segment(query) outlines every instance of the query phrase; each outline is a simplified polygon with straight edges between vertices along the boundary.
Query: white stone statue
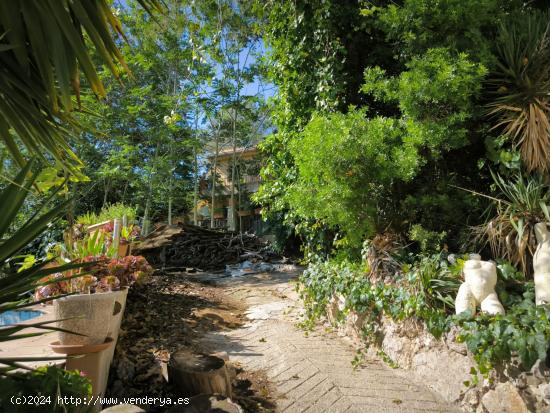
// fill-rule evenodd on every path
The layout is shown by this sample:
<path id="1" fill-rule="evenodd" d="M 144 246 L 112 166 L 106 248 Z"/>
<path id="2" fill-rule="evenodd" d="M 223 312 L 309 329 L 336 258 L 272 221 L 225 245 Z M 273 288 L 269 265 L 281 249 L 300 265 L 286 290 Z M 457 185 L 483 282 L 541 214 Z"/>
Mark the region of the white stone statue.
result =
<path id="1" fill-rule="evenodd" d="M 546 304 L 550 304 L 550 233 L 545 222 L 535 224 L 535 233 L 538 243 L 537 248 L 533 256 L 534 279 L 535 285 L 535 301 L 537 305 Z"/>
<path id="2" fill-rule="evenodd" d="M 496 267 L 495 263 L 488 261 L 482 261 L 480 255 L 476 254 L 471 254 L 469 259 L 464 263 L 463 272 L 465 280 L 460 287 L 455 300 L 455 308 L 457 315 L 469 309 L 474 314 L 478 305 L 480 305 L 482 311 L 491 314 L 504 314 L 505 312 L 503 307 L 499 300 L 495 290 L 497 279 Z"/>

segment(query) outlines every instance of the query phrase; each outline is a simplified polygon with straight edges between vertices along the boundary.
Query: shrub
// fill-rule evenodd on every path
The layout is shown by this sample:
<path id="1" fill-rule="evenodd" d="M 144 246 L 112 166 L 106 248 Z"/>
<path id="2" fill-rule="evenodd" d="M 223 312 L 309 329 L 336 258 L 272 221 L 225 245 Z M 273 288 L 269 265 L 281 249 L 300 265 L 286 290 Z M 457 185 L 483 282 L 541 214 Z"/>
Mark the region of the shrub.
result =
<path id="1" fill-rule="evenodd" d="M 123 215 L 127 217 L 129 222 L 134 221 L 137 215 L 137 207 L 129 206 L 122 203 L 117 203 L 104 206 L 98 214 L 92 212 L 88 212 L 76 218 L 76 222 L 85 226 L 88 226 L 111 220 L 116 219 L 114 218 L 122 219 Z"/>
<path id="2" fill-rule="evenodd" d="M 85 293 L 104 292 L 111 291 L 130 286 L 134 283 L 138 283 L 143 281 L 147 277 L 153 273 L 153 269 L 144 257 L 140 256 L 127 256 L 119 259 L 102 256 L 91 256 L 80 260 L 83 262 L 90 262 L 94 264 L 90 269 L 91 274 L 86 274 L 79 277 L 75 273 L 71 280 L 51 283 L 58 278 L 63 278 L 63 275 L 58 273 L 53 274 L 42 280 L 42 282 L 49 281 L 50 284 L 37 288 L 35 292 L 35 299 L 39 300 L 69 293 Z"/>
<path id="3" fill-rule="evenodd" d="M 292 143 L 291 148 L 298 170 L 299 177 L 289 190 L 289 198 L 290 204 L 297 214 L 305 218 L 319 219 L 334 227 L 340 227 L 356 245 L 361 245 L 361 240 L 367 235 L 372 235 L 379 226 L 377 208 L 384 197 L 385 189 L 396 178 L 406 179 L 415 173 L 416 159 L 414 154 L 401 149 L 403 129 L 396 120 L 380 117 L 367 120 L 363 111 L 352 110 L 347 114 L 315 115 L 305 129 L 302 135 Z"/>
<path id="4" fill-rule="evenodd" d="M 16 412 L 41 412 L 46 411 L 54 413 L 60 413 L 69 411 L 79 413 L 90 411 L 89 406 L 75 406 L 63 405 L 58 403 L 58 396 L 67 398 L 76 397 L 83 399 L 83 397 L 92 398 L 92 386 L 90 380 L 77 371 L 67 371 L 54 366 L 42 366 L 30 372 L 16 372 L 6 376 L 0 376 L 0 410 L 7 413 Z M 12 397 L 28 397 L 32 396 L 36 398 L 34 404 L 18 405 L 11 402 Z"/>
<path id="5" fill-rule="evenodd" d="M 539 222 L 550 221 L 550 216 L 547 205 L 550 201 L 550 193 L 547 185 L 543 182 L 542 178 L 534 177 L 525 178 L 518 174 L 513 181 L 507 181 L 497 174 L 492 175 L 498 191 L 495 197 L 479 194 L 492 199 L 494 206 L 494 212 L 485 224 L 473 229 L 478 241 L 489 243 L 494 257 L 500 257 L 519 267 L 526 274 L 532 274 L 532 257 L 536 248 L 536 237 L 534 231 L 534 225 Z"/>

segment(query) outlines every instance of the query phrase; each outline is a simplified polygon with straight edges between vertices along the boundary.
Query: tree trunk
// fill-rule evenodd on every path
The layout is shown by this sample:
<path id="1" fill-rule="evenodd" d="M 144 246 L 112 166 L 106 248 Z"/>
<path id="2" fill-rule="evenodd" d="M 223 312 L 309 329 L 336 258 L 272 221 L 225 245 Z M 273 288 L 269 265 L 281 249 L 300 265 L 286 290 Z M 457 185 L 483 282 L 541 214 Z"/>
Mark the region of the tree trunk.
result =
<path id="1" fill-rule="evenodd" d="M 238 181 L 238 209 L 239 211 L 242 207 L 242 183 L 240 179 L 241 177 L 239 172 L 237 177 Z M 242 221 L 242 217 L 240 213 L 239 216 L 239 233 L 243 234 L 242 233 L 242 230 L 243 226 Z"/>
<path id="2" fill-rule="evenodd" d="M 236 166 L 236 120 L 237 112 L 235 107 L 234 112 L 232 130 L 232 161 L 231 176 L 230 203 L 230 207 L 231 217 L 228 217 L 229 224 L 229 228 L 232 232 L 236 230 L 236 220 L 235 197 L 235 188 Z"/>
<path id="3" fill-rule="evenodd" d="M 105 179 L 104 182 L 104 195 L 102 207 L 105 207 L 107 203 L 108 194 L 110 189 L 110 180 Z"/>
<path id="4" fill-rule="evenodd" d="M 143 220 L 142 235 L 145 236 L 149 234 L 150 230 L 150 226 L 149 219 L 151 204 L 152 192 L 153 172 L 151 171 L 149 178 L 148 186 L 148 190 L 146 202 L 145 207 Z M 158 150 L 158 146 L 157 144 L 157 148 Z"/>
<path id="5" fill-rule="evenodd" d="M 228 372 L 223 359 L 214 356 L 197 354 L 181 351 L 171 355 L 168 367 L 168 373 L 169 381 L 177 392 L 187 397 L 202 394 L 220 394 L 224 396 L 231 397 L 231 386 Z"/>
<path id="6" fill-rule="evenodd" d="M 199 183 L 198 159 L 197 149 L 197 145 L 195 145 L 194 148 L 194 172 L 195 178 L 194 187 L 193 206 L 194 204 L 193 213 L 193 224 L 197 226 L 198 216 L 197 205 L 198 201 Z"/>
<path id="7" fill-rule="evenodd" d="M 212 170 L 212 182 L 211 217 L 211 228 L 214 228 L 214 218 L 215 204 L 216 182 L 217 169 L 217 165 L 219 150 L 219 136 L 216 132 L 214 162 Z"/>

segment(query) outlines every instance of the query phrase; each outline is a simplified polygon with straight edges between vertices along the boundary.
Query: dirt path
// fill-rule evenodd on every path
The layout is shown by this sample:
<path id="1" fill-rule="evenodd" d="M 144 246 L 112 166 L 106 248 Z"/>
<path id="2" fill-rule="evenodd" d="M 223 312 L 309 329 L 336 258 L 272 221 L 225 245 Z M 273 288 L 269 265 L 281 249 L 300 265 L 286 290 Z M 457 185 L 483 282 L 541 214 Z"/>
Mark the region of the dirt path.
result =
<path id="1" fill-rule="evenodd" d="M 221 274 L 169 272 L 160 272 L 141 285 L 135 286 L 130 290 L 126 311 L 110 377 L 108 395 L 121 397 L 172 396 L 174 391 L 165 380 L 166 372 L 163 368 L 173 352 L 183 350 L 199 352 L 226 352 L 231 366 L 235 367 L 234 398 L 244 409 L 246 413 L 297 412 L 326 413 L 361 412 L 453 412 L 455 408 L 443 402 L 422 385 L 411 382 L 406 373 L 391 369 L 379 360 L 367 360 L 363 366 L 354 370 L 352 363 L 356 353 L 347 341 L 321 327 L 307 334 L 296 326 L 301 316 L 302 308 L 295 289 L 296 272 L 265 273 L 236 278 L 226 277 Z M 150 411 L 165 411 L 151 406 L 141 406 Z"/>
<path id="2" fill-rule="evenodd" d="M 222 288 L 228 296 L 245 306 L 246 323 L 237 329 L 208 332 L 200 341 L 200 345 L 212 352 L 221 351 L 227 352 L 231 361 L 240 365 L 247 372 L 263 372 L 269 380 L 270 391 L 276 400 L 277 411 L 293 413 L 306 412 L 316 413 L 371 412 L 454 412 L 456 408 L 442 401 L 425 387 L 420 384 L 411 382 L 403 372 L 395 371 L 378 360 L 367 360 L 361 368 L 353 369 L 351 362 L 356 354 L 348 342 L 334 334 L 320 329 L 307 334 L 296 327 L 302 309 L 293 282 L 296 275 L 285 273 L 267 273 L 240 278 L 225 278 L 211 277 L 211 281 Z"/>

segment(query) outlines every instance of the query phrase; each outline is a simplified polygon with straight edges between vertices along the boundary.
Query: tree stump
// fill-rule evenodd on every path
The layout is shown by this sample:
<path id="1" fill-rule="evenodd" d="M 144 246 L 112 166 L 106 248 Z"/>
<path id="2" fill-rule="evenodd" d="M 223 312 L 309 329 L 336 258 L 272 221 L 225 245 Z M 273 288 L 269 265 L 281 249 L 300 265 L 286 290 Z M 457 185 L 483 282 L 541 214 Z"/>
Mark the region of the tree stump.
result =
<path id="1" fill-rule="evenodd" d="M 219 395 L 212 395 L 202 394 L 191 398 L 189 404 L 184 406 L 176 406 L 169 410 L 169 413 L 244 413 L 241 407 L 230 399 Z"/>
<path id="2" fill-rule="evenodd" d="M 188 352 L 177 352 L 171 355 L 168 365 L 168 377 L 169 381 L 180 394 L 185 397 L 190 397 L 201 394 L 219 394 L 224 396 L 231 397 L 231 385 L 228 372 L 224 360 L 215 356 L 200 354 L 195 354 Z"/>

